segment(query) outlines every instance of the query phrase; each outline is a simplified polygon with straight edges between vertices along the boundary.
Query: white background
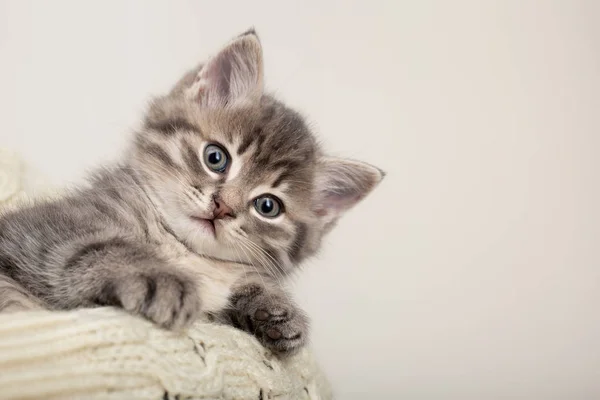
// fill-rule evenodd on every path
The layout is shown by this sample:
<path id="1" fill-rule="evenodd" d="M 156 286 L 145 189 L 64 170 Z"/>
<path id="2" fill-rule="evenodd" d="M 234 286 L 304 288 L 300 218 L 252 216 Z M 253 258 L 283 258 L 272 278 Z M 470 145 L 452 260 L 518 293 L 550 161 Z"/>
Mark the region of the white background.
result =
<path id="1" fill-rule="evenodd" d="M 164 92 L 183 71 L 253 24 L 261 35 L 266 57 L 267 86 L 307 115 L 325 144 L 335 154 L 360 158 L 384 168 L 389 175 L 375 193 L 349 214 L 329 238 L 325 251 L 308 265 L 296 284 L 298 299 L 314 319 L 313 344 L 341 399 L 600 399 L 600 177 L 598 155 L 600 151 L 600 1 L 481 1 L 214 1 L 0 1 L 0 145 L 16 149 L 58 184 L 77 181 L 86 169 L 117 156 L 138 121 L 150 94 Z"/>

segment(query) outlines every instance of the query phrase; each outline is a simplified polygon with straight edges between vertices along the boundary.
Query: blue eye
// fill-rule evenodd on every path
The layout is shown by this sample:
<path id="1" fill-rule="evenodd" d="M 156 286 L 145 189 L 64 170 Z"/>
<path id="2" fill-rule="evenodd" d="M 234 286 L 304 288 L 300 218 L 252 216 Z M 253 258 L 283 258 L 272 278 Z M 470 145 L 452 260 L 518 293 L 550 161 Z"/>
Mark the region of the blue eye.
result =
<path id="1" fill-rule="evenodd" d="M 205 147 L 204 154 L 204 161 L 207 166 L 212 170 L 216 172 L 223 173 L 226 169 L 229 161 L 227 153 L 223 148 L 215 144 L 211 144 Z"/>
<path id="2" fill-rule="evenodd" d="M 261 215 L 268 218 L 274 218 L 281 214 L 282 209 L 282 205 L 280 201 L 276 197 L 269 195 L 265 195 L 257 198 L 254 202 L 254 206 L 257 212 Z"/>

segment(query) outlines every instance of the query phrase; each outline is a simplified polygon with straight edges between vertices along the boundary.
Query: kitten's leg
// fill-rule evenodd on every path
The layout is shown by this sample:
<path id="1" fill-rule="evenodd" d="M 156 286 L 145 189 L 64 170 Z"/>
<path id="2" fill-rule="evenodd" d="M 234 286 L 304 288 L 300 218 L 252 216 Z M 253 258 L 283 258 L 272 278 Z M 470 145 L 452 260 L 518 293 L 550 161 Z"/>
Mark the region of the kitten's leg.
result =
<path id="1" fill-rule="evenodd" d="M 257 283 L 248 283 L 234 288 L 230 301 L 230 308 L 225 311 L 226 317 L 233 326 L 251 333 L 267 348 L 280 355 L 291 355 L 307 343 L 309 327 L 308 319 L 302 310 L 297 307 L 281 289 Z"/>
<path id="2" fill-rule="evenodd" d="M 12 279 L 6 276 L 0 275 L 0 313 L 32 310 L 39 309 L 45 309 L 38 300 L 29 293 L 20 285 Z"/>
<path id="3" fill-rule="evenodd" d="M 193 322 L 200 315 L 200 298 L 194 280 L 183 272 L 172 267 L 155 255 L 154 251 L 149 247 L 115 238 L 110 240 L 89 242 L 83 245 L 78 245 L 76 250 L 66 259 L 54 290 L 51 296 L 54 304 L 61 308 L 71 308 L 92 304 L 116 306 L 135 314 L 139 314 L 162 326 L 175 329 L 184 327 Z"/>

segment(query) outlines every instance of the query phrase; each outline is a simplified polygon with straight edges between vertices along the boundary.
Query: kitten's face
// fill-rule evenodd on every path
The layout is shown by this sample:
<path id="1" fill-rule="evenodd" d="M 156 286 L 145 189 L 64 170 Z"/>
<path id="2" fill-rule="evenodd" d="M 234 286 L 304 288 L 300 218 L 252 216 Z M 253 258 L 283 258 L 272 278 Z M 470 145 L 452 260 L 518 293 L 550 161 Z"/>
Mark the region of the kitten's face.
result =
<path id="1" fill-rule="evenodd" d="M 291 268 L 316 250 L 324 233 L 328 231 L 342 213 L 364 197 L 383 177 L 378 169 L 360 162 L 328 158 L 321 153 L 307 126 L 299 115 L 263 92 L 262 81 L 262 49 L 254 31 L 237 38 L 204 65 L 186 75 L 168 96 L 155 100 L 148 114 L 144 130 L 137 136 L 131 164 L 143 177 L 146 188 L 158 206 L 167 225 L 183 241 L 196 252 L 220 259 L 250 263 L 272 275 L 285 275 Z"/>

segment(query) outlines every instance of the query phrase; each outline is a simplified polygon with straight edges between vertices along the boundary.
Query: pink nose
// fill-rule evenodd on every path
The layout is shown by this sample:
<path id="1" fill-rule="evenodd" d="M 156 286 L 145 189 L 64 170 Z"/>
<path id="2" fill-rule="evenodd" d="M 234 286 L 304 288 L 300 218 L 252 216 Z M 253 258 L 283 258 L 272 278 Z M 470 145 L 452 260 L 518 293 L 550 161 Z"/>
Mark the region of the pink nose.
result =
<path id="1" fill-rule="evenodd" d="M 234 213 L 232 208 L 227 205 L 223 200 L 218 197 L 215 197 L 214 200 L 215 207 L 213 211 L 213 218 L 216 219 L 223 219 L 227 217 L 234 217 Z"/>

